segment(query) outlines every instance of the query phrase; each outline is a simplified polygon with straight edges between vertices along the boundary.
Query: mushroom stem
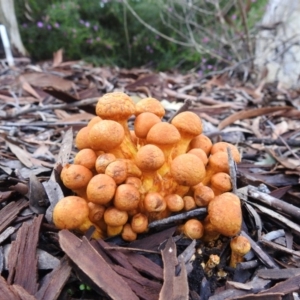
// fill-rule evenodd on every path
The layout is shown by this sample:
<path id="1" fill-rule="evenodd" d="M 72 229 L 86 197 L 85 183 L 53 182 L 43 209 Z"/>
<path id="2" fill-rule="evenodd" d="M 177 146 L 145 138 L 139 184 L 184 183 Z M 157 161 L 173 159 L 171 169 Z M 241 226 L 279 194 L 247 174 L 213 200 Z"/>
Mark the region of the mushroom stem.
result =
<path id="1" fill-rule="evenodd" d="M 231 240 L 230 245 L 232 253 L 231 254 L 230 262 L 229 266 L 233 268 L 236 268 L 237 264 L 243 261 L 244 259 L 244 255 L 248 253 L 250 251 L 251 247 L 249 240 L 246 237 L 242 236 L 239 236 L 235 237 Z"/>
<path id="2" fill-rule="evenodd" d="M 220 257 L 217 255 L 211 254 L 209 257 L 209 259 L 205 265 L 204 271 L 208 277 L 211 277 L 213 274 L 213 270 L 220 262 Z"/>

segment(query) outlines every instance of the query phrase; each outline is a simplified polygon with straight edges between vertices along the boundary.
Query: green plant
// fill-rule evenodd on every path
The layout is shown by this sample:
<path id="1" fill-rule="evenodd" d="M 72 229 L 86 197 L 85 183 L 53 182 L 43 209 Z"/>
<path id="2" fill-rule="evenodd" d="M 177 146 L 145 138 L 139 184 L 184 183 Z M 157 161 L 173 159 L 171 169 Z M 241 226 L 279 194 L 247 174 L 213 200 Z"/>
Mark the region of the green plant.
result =
<path id="1" fill-rule="evenodd" d="M 146 65 L 161 70 L 173 68 L 193 69 L 205 72 L 214 70 L 219 66 L 229 65 L 251 57 L 251 53 L 244 47 L 253 43 L 253 35 L 251 29 L 260 18 L 266 0 L 258 1 L 226 0 L 191 0 L 187 1 L 181 0 L 56 0 L 46 1 L 28 0 L 15 0 L 18 20 L 23 41 L 35 61 L 52 58 L 52 53 L 63 47 L 66 59 L 83 59 L 97 64 L 116 65 L 123 67 L 132 67 Z"/>

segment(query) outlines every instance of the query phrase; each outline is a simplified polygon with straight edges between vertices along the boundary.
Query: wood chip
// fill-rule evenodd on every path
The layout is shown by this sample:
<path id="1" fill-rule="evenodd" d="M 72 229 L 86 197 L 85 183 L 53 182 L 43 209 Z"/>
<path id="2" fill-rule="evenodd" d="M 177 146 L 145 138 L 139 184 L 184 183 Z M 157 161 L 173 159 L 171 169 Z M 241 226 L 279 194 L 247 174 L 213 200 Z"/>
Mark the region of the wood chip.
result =
<path id="1" fill-rule="evenodd" d="M 28 202 L 26 199 L 22 199 L 16 202 L 11 202 L 4 207 L 4 208 L 0 210 L 0 233 L 4 231 L 17 217 L 20 211 L 27 207 L 29 203 Z"/>
<path id="2" fill-rule="evenodd" d="M 179 299 L 182 300 L 188 299 L 189 288 L 188 287 L 187 277 L 185 265 L 183 261 L 180 262 L 181 271 L 179 276 L 175 276 L 175 269 L 178 264 L 178 261 L 176 255 L 176 246 L 172 238 L 169 238 L 162 253 L 162 257 L 164 266 L 164 282 L 159 296 L 159 300 Z"/>
<path id="3" fill-rule="evenodd" d="M 13 300 L 36 300 L 36 298 L 28 293 L 25 289 L 18 285 L 8 285 L 5 279 L 1 276 L 0 277 L 0 291 L 1 299 L 6 300 L 10 299 Z"/>
<path id="4" fill-rule="evenodd" d="M 9 255 L 8 263 L 9 275 L 7 280 L 9 284 L 17 284 L 21 286 L 31 294 L 33 295 L 37 292 L 38 288 L 38 283 L 37 266 L 38 262 L 36 254 L 36 250 L 39 236 L 40 226 L 44 215 L 40 215 L 37 217 L 35 217 L 31 224 L 23 223 L 22 227 L 19 229 L 16 240 L 12 244 L 11 249 Z"/>
<path id="5" fill-rule="evenodd" d="M 71 273 L 71 267 L 69 264 L 67 257 L 66 256 L 61 259 L 61 260 L 59 265 L 48 274 L 47 274 L 43 280 L 41 285 L 38 291 L 35 295 L 38 300 L 56 300 L 59 296 L 61 292 Z"/>
<path id="6" fill-rule="evenodd" d="M 63 250 L 85 275 L 89 277 L 93 282 L 96 285 L 110 297 L 115 300 L 138 300 L 137 296 L 128 285 L 106 262 L 85 237 L 81 240 L 67 230 L 61 230 L 59 233 L 59 243 Z"/>
<path id="7" fill-rule="evenodd" d="M 281 270 L 275 269 L 261 269 L 257 271 L 257 276 L 258 276 L 265 279 L 273 279 L 278 280 L 292 278 L 292 277 L 300 275 L 300 268 L 290 268 L 288 269 L 279 269 Z"/>

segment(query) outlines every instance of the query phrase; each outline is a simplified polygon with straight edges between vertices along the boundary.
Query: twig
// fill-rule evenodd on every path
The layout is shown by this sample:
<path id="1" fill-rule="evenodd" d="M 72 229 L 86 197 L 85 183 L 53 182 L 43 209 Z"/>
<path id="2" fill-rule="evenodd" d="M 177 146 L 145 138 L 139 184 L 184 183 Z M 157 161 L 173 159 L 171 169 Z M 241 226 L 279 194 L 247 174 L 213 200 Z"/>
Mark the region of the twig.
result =
<path id="1" fill-rule="evenodd" d="M 189 218 L 199 216 L 205 216 L 207 213 L 207 209 L 205 208 L 199 208 L 193 210 L 176 215 L 163 219 L 155 221 L 149 224 L 148 228 L 154 228 L 159 226 L 166 225 Z"/>
<path id="2" fill-rule="evenodd" d="M 188 110 L 190 106 L 192 103 L 192 101 L 188 99 L 187 98 L 184 102 L 184 104 L 177 110 L 178 111 L 174 113 L 173 116 L 172 115 L 170 119 L 169 117 L 168 123 L 172 123 L 171 122 L 175 116 L 176 116 L 180 113 Z"/>
<path id="3" fill-rule="evenodd" d="M 236 178 L 237 180 L 236 164 L 234 160 L 233 159 L 231 150 L 228 146 L 227 150 L 228 156 L 229 170 L 230 176 L 232 187 L 232 191 L 235 195 L 237 192 L 237 187 Z"/>
<path id="4" fill-rule="evenodd" d="M 52 110 L 56 109 L 69 108 L 79 107 L 89 105 L 95 104 L 98 100 L 98 96 L 97 98 L 89 98 L 78 101 L 76 101 L 71 103 L 55 104 L 54 105 L 38 106 L 33 107 L 26 109 L 28 108 L 15 112 L 11 113 L 10 115 L 8 112 L 4 118 L 6 118 L 4 119 L 16 117 L 26 113 L 34 112 L 39 111 Z"/>
<path id="5" fill-rule="evenodd" d="M 260 247 L 246 232 L 242 231 L 241 230 L 241 235 L 247 238 L 249 241 L 251 245 L 251 249 L 255 252 L 257 256 L 264 264 L 270 268 L 278 268 L 278 267 L 275 263 Z"/>
<path id="6" fill-rule="evenodd" d="M 273 123 L 269 120 L 265 118 L 266 124 L 267 122 L 270 126 L 273 132 L 273 134 L 275 134 L 279 140 L 281 140 L 284 145 L 288 148 L 293 156 L 298 160 L 300 160 L 299 156 L 294 152 L 282 137 L 275 132 L 275 127 Z"/>
<path id="7" fill-rule="evenodd" d="M 280 250 L 279 251 L 294 255 L 298 257 L 300 257 L 300 251 L 296 251 L 285 247 L 276 243 L 270 241 L 264 240 L 266 239 L 261 239 L 260 242 L 261 243 L 276 250 Z"/>
<path id="8" fill-rule="evenodd" d="M 253 186 L 248 186 L 248 192 L 249 196 L 271 207 L 276 209 L 277 210 L 285 213 L 294 218 L 299 220 L 300 218 L 300 208 L 281 200 L 274 197 L 265 193 L 263 193 L 259 191 Z"/>
<path id="9" fill-rule="evenodd" d="M 107 246 L 103 248 L 106 250 L 117 250 L 124 251 L 141 252 L 157 254 L 161 254 L 161 252 L 159 251 L 149 250 L 137 248 L 126 247 L 116 246 Z"/>
<path id="10" fill-rule="evenodd" d="M 249 137 L 248 140 L 249 142 L 256 143 L 261 143 L 267 145 L 274 145 L 283 146 L 298 147 L 300 146 L 300 141 L 298 140 L 290 139 L 286 141 L 283 141 L 282 138 L 275 139 L 265 138 L 255 138 Z"/>

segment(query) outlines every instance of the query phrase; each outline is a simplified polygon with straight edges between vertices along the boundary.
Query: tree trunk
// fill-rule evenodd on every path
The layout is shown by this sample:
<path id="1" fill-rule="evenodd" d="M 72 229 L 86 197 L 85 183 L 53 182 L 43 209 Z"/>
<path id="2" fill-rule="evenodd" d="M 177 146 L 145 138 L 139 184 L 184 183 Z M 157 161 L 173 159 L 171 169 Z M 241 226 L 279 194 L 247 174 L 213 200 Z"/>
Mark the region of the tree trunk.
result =
<path id="1" fill-rule="evenodd" d="M 27 52 L 22 42 L 15 13 L 14 5 L 14 1 L 12 0 L 0 0 L 0 23 L 4 25 L 6 28 L 13 51 L 18 53 L 19 54 L 23 55 L 27 55 Z"/>
<path id="2" fill-rule="evenodd" d="M 260 31 L 256 39 L 256 55 L 255 64 L 260 74 L 266 73 L 267 69 L 267 81 L 270 82 L 278 81 L 282 86 L 287 88 L 291 87 L 298 88 L 300 87 L 300 7 L 300 0 L 269 0 L 269 2 L 264 16 L 260 25 Z"/>

